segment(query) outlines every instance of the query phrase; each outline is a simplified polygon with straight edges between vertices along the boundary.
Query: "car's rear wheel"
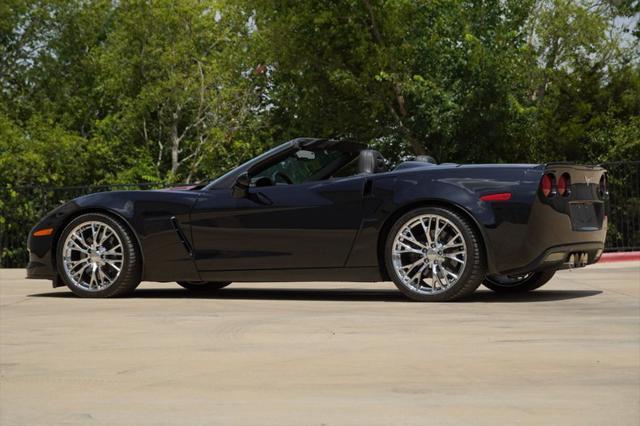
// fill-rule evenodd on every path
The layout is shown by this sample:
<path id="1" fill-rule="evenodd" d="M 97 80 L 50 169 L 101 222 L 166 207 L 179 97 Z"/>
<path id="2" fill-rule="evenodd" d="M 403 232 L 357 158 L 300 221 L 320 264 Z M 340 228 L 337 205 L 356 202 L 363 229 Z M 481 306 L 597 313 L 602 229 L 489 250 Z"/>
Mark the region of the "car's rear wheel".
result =
<path id="1" fill-rule="evenodd" d="M 385 261 L 388 274 L 401 292 L 415 301 L 447 301 L 461 298 L 472 293 L 480 284 L 485 275 L 486 265 L 482 246 L 479 235 L 470 222 L 454 211 L 439 207 L 426 207 L 413 210 L 400 217 L 390 229 L 385 246 Z"/>
<path id="2" fill-rule="evenodd" d="M 84 297 L 112 297 L 125 295 L 133 291 L 140 284 L 141 268 L 139 256 L 134 237 L 129 229 L 111 216 L 99 213 L 88 213 L 80 216 L 71 221 L 64 229 L 58 241 L 56 257 L 58 271 L 63 281 L 74 294 Z"/>
<path id="3" fill-rule="evenodd" d="M 232 283 L 230 282 L 220 282 L 198 281 L 177 281 L 178 284 L 186 289 L 194 291 L 212 290 L 216 290 L 221 289 Z"/>
<path id="4" fill-rule="evenodd" d="M 534 290 L 542 286 L 552 279 L 556 271 L 557 270 L 547 270 L 545 271 L 535 272 L 526 274 L 512 275 L 497 275 L 487 276 L 483 283 L 484 286 L 498 293 L 520 293 Z"/>

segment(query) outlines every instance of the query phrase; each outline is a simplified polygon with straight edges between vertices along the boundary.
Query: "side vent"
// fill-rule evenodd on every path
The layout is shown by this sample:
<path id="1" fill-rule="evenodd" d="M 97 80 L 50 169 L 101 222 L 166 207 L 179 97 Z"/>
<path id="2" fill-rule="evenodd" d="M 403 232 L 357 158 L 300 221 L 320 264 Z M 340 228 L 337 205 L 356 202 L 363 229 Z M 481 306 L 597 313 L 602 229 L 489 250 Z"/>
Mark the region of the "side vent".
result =
<path id="1" fill-rule="evenodd" d="M 185 236 L 184 233 L 181 228 L 178 221 L 175 216 L 172 216 L 170 220 L 172 225 L 178 236 L 178 237 L 185 248 L 189 255 L 189 256 L 193 256 L 193 252 L 189 242 Z"/>

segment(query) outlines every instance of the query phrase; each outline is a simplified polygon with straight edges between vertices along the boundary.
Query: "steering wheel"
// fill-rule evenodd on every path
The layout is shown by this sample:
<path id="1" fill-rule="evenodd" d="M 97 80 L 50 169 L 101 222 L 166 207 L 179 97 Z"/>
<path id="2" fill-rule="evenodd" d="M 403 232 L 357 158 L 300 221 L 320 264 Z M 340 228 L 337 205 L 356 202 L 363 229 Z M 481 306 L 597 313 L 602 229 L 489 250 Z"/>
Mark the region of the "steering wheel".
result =
<path id="1" fill-rule="evenodd" d="M 277 183 L 279 177 L 282 181 L 283 181 L 288 184 L 293 184 L 293 182 L 290 177 L 283 172 L 281 171 L 275 171 L 272 176 L 272 182 L 273 180 L 274 184 Z"/>

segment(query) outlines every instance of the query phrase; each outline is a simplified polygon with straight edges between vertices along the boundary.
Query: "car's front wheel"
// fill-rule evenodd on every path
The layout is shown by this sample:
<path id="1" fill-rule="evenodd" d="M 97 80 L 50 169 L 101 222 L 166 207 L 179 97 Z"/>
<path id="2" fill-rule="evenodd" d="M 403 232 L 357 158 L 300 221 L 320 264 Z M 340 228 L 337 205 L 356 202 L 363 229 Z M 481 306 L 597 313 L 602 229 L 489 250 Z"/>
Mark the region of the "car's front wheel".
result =
<path id="1" fill-rule="evenodd" d="M 514 275 L 494 275 L 486 277 L 483 283 L 484 286 L 498 293 L 520 293 L 534 290 L 542 286 L 552 279 L 556 271 L 557 270 L 545 270 L 547 271 L 534 272 L 526 274 Z"/>
<path id="2" fill-rule="evenodd" d="M 84 297 L 112 297 L 124 295 L 133 291 L 140 284 L 141 274 L 141 266 L 135 239 L 130 230 L 117 220 L 107 215 L 99 213 L 88 213 L 80 216 L 71 221 L 64 229 L 58 241 L 56 257 L 58 271 L 63 281 L 74 294 Z"/>
<path id="3" fill-rule="evenodd" d="M 196 291 L 211 290 L 215 290 L 222 289 L 232 283 L 230 282 L 220 282 L 198 281 L 178 281 L 177 283 L 184 288 L 189 290 Z"/>
<path id="4" fill-rule="evenodd" d="M 385 260 L 387 271 L 399 290 L 411 299 L 419 301 L 447 301 L 461 298 L 472 293 L 480 284 L 485 275 L 486 265 L 480 237 L 469 221 L 456 212 L 442 207 L 426 207 L 413 210 L 400 217 L 391 228 L 387 238 L 385 249 Z"/>

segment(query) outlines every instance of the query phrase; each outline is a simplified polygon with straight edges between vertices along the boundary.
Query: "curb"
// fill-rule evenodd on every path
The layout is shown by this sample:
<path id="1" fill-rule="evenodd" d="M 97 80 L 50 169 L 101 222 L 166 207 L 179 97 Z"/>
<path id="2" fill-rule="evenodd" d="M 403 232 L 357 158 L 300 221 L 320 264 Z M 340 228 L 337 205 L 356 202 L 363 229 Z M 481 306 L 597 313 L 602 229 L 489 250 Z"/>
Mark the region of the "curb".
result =
<path id="1" fill-rule="evenodd" d="M 640 260 L 640 251 L 635 251 L 631 252 L 622 252 L 604 253 L 598 261 L 597 263 L 603 263 L 625 261 L 636 261 Z"/>

